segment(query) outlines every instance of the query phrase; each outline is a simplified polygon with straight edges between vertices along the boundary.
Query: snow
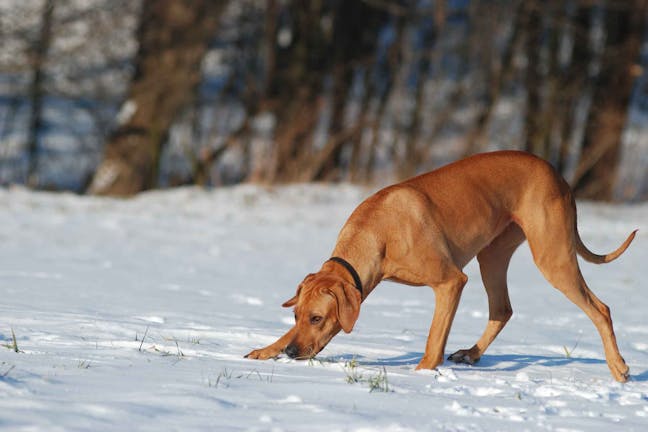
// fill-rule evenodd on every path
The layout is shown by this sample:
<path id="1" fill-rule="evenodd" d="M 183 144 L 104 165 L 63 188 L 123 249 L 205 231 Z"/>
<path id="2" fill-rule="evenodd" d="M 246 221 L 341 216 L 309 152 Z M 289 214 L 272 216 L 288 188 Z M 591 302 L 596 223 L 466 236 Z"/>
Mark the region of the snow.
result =
<path id="1" fill-rule="evenodd" d="M 293 312 L 280 307 L 307 273 L 314 271 L 328 257 L 343 221 L 370 190 L 351 186 L 298 185 L 270 189 L 248 185 L 209 191 L 192 188 L 145 193 L 128 201 L 32 192 L 19 188 L 0 190 L 0 367 L 0 429 L 40 431 L 87 430 L 283 430 L 406 431 L 435 430 L 468 431 L 517 430 L 606 431 L 615 428 L 640 431 L 648 427 L 648 298 L 644 289 L 648 256 L 648 204 L 625 206 L 579 203 L 579 227 L 585 242 L 595 252 L 613 251 L 633 228 L 641 228 L 633 244 L 619 260 L 603 266 L 581 264 L 588 284 L 611 308 L 620 349 L 631 368 L 632 380 L 622 385 L 611 378 L 596 329 L 584 314 L 544 281 L 524 245 L 515 255 L 509 273 L 514 316 L 478 364 L 473 366 L 445 363 L 435 371 L 413 371 L 423 352 L 435 300 L 431 289 L 384 283 L 365 302 L 353 333 L 338 335 L 314 361 L 255 361 L 242 358 L 249 350 L 269 344 L 289 328 Z M 475 262 L 464 269 L 469 279 L 448 343 L 447 354 L 474 344 L 487 321 L 487 304 Z M 12 351 L 14 331 L 19 352 Z"/>

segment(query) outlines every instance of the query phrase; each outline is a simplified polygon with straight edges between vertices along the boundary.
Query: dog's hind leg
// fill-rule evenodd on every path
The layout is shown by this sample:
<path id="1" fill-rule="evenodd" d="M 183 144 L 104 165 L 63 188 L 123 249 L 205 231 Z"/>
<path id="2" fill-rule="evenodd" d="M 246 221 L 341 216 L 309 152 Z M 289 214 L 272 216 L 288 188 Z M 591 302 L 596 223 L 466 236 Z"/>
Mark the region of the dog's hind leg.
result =
<path id="1" fill-rule="evenodd" d="M 511 223 L 491 244 L 482 250 L 477 256 L 484 285 L 488 297 L 489 311 L 489 320 L 483 334 L 472 348 L 459 350 L 448 357 L 448 359 L 455 362 L 473 364 L 477 362 L 511 317 L 512 311 L 508 293 L 507 280 L 507 272 L 510 260 L 514 252 L 525 239 L 525 235 L 517 224 Z"/>
<path id="2" fill-rule="evenodd" d="M 609 307 L 594 295 L 587 285 L 580 271 L 575 256 L 569 266 L 570 268 L 563 274 L 550 273 L 543 270 L 545 277 L 568 298 L 585 312 L 597 328 L 603 343 L 607 363 L 614 378 L 620 382 L 626 382 L 629 377 L 629 369 L 619 351 L 617 344 Z"/>
<path id="3" fill-rule="evenodd" d="M 525 231 L 536 264 L 548 281 L 574 303 L 585 312 L 595 325 L 600 335 L 604 348 L 607 363 L 614 378 L 620 382 L 628 381 L 629 369 L 621 355 L 618 349 L 609 308 L 591 292 L 585 281 L 578 265 L 574 243 L 574 225 L 575 213 L 571 204 L 565 201 L 557 200 L 546 207 L 545 213 L 538 218 L 540 222 Z"/>

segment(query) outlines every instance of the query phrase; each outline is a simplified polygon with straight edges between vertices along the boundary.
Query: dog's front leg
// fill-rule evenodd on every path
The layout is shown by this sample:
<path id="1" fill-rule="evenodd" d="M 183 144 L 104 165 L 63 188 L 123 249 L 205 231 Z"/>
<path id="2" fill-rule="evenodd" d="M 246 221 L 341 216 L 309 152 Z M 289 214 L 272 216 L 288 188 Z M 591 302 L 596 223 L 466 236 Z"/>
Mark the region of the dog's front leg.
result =
<path id="1" fill-rule="evenodd" d="M 286 347 L 293 339 L 296 333 L 296 328 L 294 325 L 289 331 L 272 344 L 264 348 L 253 350 L 244 357 L 246 358 L 264 360 L 271 358 L 277 357 Z"/>
<path id="2" fill-rule="evenodd" d="M 467 281 L 467 277 L 459 270 L 455 278 L 441 284 L 436 284 L 434 288 L 435 294 L 435 309 L 432 323 L 426 345 L 425 353 L 423 357 L 420 361 L 416 369 L 433 369 L 444 362 L 444 352 L 451 325 L 458 306 L 463 287 Z"/>

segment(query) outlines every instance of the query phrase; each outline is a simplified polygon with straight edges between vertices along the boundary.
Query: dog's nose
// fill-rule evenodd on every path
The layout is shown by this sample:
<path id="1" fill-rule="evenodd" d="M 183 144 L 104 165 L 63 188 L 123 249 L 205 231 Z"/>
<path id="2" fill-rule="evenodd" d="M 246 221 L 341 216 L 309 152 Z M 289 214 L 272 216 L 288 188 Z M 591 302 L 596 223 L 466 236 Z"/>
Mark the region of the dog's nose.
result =
<path id="1" fill-rule="evenodd" d="M 295 358 L 298 356 L 299 352 L 299 350 L 297 346 L 293 344 L 291 344 L 287 346 L 284 351 L 290 358 Z"/>

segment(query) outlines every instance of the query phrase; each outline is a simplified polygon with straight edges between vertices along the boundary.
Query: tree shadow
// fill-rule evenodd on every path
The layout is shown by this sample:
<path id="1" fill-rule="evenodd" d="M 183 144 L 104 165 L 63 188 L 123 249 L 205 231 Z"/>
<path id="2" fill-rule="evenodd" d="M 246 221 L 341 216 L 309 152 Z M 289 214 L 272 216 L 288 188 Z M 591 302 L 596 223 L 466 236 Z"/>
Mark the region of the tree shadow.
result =
<path id="1" fill-rule="evenodd" d="M 324 360 L 335 361 L 350 361 L 355 360 L 360 366 L 406 366 L 418 364 L 424 353 L 410 352 L 399 356 L 387 358 L 382 358 L 376 359 L 354 354 L 345 354 L 328 357 Z"/>
<path id="2" fill-rule="evenodd" d="M 0 382 L 3 383 L 10 385 L 14 387 L 18 387 L 21 383 L 20 381 L 10 376 L 4 375 L 2 375 L 3 371 L 0 371 Z"/>

